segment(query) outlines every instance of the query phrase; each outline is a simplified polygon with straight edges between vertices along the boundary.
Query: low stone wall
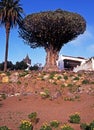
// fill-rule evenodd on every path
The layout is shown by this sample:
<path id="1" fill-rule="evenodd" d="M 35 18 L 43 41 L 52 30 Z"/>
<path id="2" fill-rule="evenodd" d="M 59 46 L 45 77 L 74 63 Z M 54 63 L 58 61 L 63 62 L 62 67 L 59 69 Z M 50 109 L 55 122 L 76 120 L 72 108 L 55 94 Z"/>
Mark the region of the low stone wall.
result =
<path id="1" fill-rule="evenodd" d="M 83 64 L 74 68 L 73 71 L 76 72 L 81 71 L 79 70 L 84 70 L 89 71 L 87 70 L 92 71 L 94 70 L 94 59 L 92 58 L 90 59 Z"/>

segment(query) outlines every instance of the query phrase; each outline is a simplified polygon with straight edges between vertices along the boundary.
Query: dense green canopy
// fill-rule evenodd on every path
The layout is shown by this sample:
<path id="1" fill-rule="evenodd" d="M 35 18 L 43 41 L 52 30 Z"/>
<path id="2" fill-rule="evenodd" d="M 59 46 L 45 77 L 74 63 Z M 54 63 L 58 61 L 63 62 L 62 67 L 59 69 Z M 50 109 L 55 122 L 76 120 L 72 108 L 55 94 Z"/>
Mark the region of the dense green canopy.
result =
<path id="1" fill-rule="evenodd" d="M 83 17 L 76 13 L 71 13 L 73 12 L 64 11 L 59 9 L 55 11 L 50 11 L 38 13 L 33 14 L 29 15 L 24 19 L 23 23 L 24 31 L 22 30 L 20 30 L 20 36 L 33 48 L 40 47 L 44 46 L 42 47 L 48 48 L 50 44 L 54 47 L 53 48 L 58 50 L 59 51 L 64 44 L 70 41 L 76 37 L 80 34 L 81 34 L 85 31 L 86 27 L 86 23 Z"/>

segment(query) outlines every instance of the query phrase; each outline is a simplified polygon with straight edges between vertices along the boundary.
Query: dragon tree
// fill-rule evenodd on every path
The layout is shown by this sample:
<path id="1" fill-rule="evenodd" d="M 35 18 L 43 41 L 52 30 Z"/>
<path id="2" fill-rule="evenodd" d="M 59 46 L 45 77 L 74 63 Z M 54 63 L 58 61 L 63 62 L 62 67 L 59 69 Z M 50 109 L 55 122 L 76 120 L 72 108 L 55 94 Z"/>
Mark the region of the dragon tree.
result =
<path id="1" fill-rule="evenodd" d="M 55 11 L 50 11 L 37 13 L 31 14 L 25 17 L 23 21 L 23 28 L 20 28 L 19 34 L 21 38 L 23 38 L 26 43 L 32 48 L 40 47 L 44 47 L 45 50 L 47 54 L 46 59 L 46 63 L 43 69 L 45 71 L 58 71 L 58 68 L 56 62 L 57 61 L 59 52 L 64 44 L 65 44 L 77 37 L 78 35 L 83 34 L 86 28 L 86 22 L 82 16 L 76 13 L 65 11 L 59 9 Z"/>

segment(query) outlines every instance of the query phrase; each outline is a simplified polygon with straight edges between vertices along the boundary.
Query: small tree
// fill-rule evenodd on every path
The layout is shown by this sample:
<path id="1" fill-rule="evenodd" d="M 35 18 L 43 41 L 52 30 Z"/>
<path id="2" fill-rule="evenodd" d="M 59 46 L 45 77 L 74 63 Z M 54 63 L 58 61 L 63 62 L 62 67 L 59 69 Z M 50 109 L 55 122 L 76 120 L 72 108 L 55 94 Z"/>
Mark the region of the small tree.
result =
<path id="1" fill-rule="evenodd" d="M 26 42 L 32 48 L 40 47 L 44 47 L 44 48 L 46 51 L 47 52 L 46 63 L 43 70 L 46 71 L 57 71 L 58 69 L 56 65 L 56 61 L 58 58 L 58 54 L 63 45 L 72 40 L 80 34 L 81 34 L 85 31 L 86 27 L 86 23 L 83 17 L 78 14 L 70 12 L 64 11 L 59 9 L 55 11 L 50 11 L 33 14 L 27 16 L 23 21 L 23 28 L 20 29 L 19 33 L 20 35 Z"/>
<path id="2" fill-rule="evenodd" d="M 14 65 L 11 61 L 7 61 L 7 69 L 10 70 L 14 70 Z M 3 71 L 4 69 L 4 62 L 0 63 L 0 70 Z"/>
<path id="3" fill-rule="evenodd" d="M 23 70 L 27 68 L 28 67 L 26 63 L 23 61 L 19 62 L 16 62 L 15 69 L 18 70 Z"/>
<path id="4" fill-rule="evenodd" d="M 33 66 L 32 67 L 31 65 L 30 70 L 35 70 L 35 71 L 39 70 L 39 67 L 36 65 Z"/>

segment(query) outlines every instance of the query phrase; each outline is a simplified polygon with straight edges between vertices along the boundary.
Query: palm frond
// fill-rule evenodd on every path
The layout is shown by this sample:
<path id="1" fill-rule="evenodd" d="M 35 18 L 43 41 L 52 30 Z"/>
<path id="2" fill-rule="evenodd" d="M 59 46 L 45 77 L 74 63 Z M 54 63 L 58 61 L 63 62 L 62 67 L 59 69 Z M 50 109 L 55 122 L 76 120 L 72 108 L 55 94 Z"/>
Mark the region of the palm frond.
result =
<path id="1" fill-rule="evenodd" d="M 19 23 L 22 21 L 23 17 L 21 16 L 24 14 L 23 7 L 22 9 L 20 2 L 19 4 L 20 0 L 1 0 L 0 3 L 0 23 L 2 23 L 6 22 L 4 23 L 9 22 L 10 23 L 10 27 L 16 26 L 17 24 L 20 25 Z"/>

